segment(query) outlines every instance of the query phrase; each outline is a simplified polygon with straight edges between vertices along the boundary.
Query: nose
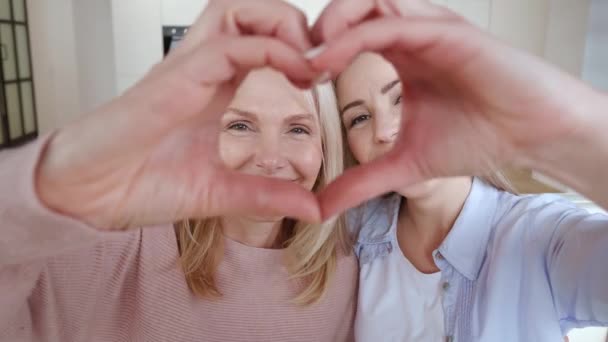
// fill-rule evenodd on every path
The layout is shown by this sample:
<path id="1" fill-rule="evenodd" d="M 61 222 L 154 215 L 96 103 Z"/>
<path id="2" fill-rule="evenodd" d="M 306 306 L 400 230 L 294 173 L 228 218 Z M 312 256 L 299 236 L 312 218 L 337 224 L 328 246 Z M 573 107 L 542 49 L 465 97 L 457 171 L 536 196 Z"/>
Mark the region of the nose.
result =
<path id="1" fill-rule="evenodd" d="M 376 114 L 374 120 L 374 141 L 379 144 L 389 144 L 394 142 L 399 132 L 401 119 L 401 113 L 393 113 L 390 111 L 385 111 Z"/>
<path id="2" fill-rule="evenodd" d="M 255 161 L 255 166 L 262 174 L 270 176 L 274 175 L 286 167 L 287 162 L 283 155 L 280 145 L 278 141 L 270 141 L 264 138 L 264 141 L 260 142 L 256 152 Z"/>

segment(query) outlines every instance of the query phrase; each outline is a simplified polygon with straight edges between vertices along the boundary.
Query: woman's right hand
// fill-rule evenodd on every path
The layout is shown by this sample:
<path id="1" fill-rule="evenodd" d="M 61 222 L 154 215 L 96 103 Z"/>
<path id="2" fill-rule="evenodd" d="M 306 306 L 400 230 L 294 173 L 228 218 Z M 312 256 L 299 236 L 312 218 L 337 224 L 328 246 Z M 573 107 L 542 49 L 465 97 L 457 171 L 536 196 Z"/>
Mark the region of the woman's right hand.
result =
<path id="1" fill-rule="evenodd" d="M 185 39 L 164 61 L 153 68 L 146 77 L 120 97 L 53 134 L 43 153 L 38 167 L 36 181 L 37 191 L 43 203 L 52 209 L 103 229 L 123 229 L 145 225 L 169 223 L 183 219 L 235 214 L 284 215 L 310 220 L 319 220 L 320 214 L 314 195 L 297 185 L 283 181 L 236 174 L 225 169 L 218 155 L 217 144 L 220 118 L 244 75 L 251 69 L 269 66 L 281 71 L 297 85 L 309 85 L 316 75 L 301 53 L 310 48 L 305 16 L 301 12 L 279 0 L 256 2 L 245 0 L 212 1 Z"/>
<path id="2" fill-rule="evenodd" d="M 373 162 L 348 171 L 319 196 L 325 216 L 330 216 L 372 197 L 432 178 L 466 175 L 486 175 L 506 165 L 516 165 L 536 169 L 560 181 L 608 208 L 608 184 L 605 179 L 608 162 L 608 115 L 608 98 L 579 81 L 536 58 L 505 44 L 485 33 L 454 13 L 426 0 L 334 0 L 322 14 L 313 31 L 316 41 L 325 44 L 326 49 L 311 61 L 317 69 L 330 71 L 332 75 L 339 75 L 360 52 L 373 51 L 383 54 L 395 67 L 403 84 L 403 116 L 400 133 L 394 148 L 383 157 Z"/>

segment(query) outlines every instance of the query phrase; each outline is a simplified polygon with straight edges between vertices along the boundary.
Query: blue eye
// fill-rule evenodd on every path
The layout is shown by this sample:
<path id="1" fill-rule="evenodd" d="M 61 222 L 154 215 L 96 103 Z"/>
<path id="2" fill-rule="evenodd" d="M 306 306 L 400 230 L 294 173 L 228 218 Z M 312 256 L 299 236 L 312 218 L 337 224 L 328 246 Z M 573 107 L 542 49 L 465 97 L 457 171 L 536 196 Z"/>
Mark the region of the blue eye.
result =
<path id="1" fill-rule="evenodd" d="M 350 127 L 354 127 L 354 126 L 359 124 L 362 122 L 369 120 L 372 117 L 368 114 L 363 114 L 355 117 L 351 122 Z"/>
<path id="2" fill-rule="evenodd" d="M 242 123 L 238 122 L 240 123 L 236 123 L 232 124 L 229 126 L 228 127 L 229 130 L 244 131 L 250 130 L 250 129 L 246 124 Z"/>
<path id="3" fill-rule="evenodd" d="M 291 133 L 300 134 L 310 134 L 310 132 L 304 128 L 302 127 L 295 127 L 290 130 Z"/>

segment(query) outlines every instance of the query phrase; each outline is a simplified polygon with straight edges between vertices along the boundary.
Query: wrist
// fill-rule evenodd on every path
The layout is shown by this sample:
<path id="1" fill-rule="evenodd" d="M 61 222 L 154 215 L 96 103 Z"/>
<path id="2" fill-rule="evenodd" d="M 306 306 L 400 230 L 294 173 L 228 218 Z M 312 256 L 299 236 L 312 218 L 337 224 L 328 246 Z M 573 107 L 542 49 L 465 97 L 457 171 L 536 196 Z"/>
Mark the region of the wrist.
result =
<path id="1" fill-rule="evenodd" d="M 531 167 L 555 179 L 570 188 L 596 201 L 604 201 L 597 198 L 597 193 L 603 193 L 608 194 L 608 182 L 606 178 L 608 167 L 608 96 L 597 91 L 587 88 L 583 95 L 579 94 L 573 100 L 569 115 L 576 119 L 572 121 L 575 125 L 571 133 L 533 152 L 529 159 Z"/>
<path id="2" fill-rule="evenodd" d="M 34 182 L 37 196 L 44 206 L 52 210 L 60 212 L 59 204 L 62 197 L 58 194 L 57 183 L 48 175 L 53 173 L 51 165 L 53 164 L 51 155 L 55 149 L 54 145 L 57 138 L 58 132 L 56 132 L 49 137 L 41 152 L 34 174 L 35 176 Z"/>

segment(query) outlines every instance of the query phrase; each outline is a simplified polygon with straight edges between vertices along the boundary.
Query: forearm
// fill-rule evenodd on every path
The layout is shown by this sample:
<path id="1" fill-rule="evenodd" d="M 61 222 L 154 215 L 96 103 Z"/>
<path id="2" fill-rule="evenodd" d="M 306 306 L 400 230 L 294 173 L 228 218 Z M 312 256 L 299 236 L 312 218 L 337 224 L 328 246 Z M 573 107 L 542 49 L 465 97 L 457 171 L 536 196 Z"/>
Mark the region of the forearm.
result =
<path id="1" fill-rule="evenodd" d="M 38 140 L 20 148 L 4 151 L 0 155 L 0 268 L 7 265 L 21 265 L 37 260 L 43 259 L 80 246 L 86 246 L 95 242 L 99 233 L 84 224 L 70 218 L 62 216 L 46 208 L 37 196 L 34 183 L 34 172 L 47 138 L 43 137 Z"/>
<path id="2" fill-rule="evenodd" d="M 573 114 L 579 116 L 582 120 L 580 127 L 574 131 L 572 135 L 560 141 L 543 148 L 541 153 L 536 151 L 533 164 L 534 168 L 552 177 L 590 199 L 605 209 L 608 209 L 608 95 L 587 89 L 586 95 L 575 100 L 578 104 L 574 110 L 580 112 Z"/>

